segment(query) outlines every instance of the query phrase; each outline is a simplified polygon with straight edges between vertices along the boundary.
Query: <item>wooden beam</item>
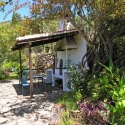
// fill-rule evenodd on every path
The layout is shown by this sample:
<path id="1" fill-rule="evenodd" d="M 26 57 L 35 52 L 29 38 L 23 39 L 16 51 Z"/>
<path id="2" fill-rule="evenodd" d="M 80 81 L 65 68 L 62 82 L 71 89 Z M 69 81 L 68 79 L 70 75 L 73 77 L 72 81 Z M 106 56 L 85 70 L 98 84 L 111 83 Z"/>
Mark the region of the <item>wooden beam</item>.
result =
<path id="1" fill-rule="evenodd" d="M 17 40 L 13 47 L 12 48 L 13 51 L 25 48 L 28 44 L 29 46 L 29 42 L 32 43 L 31 47 L 42 45 L 54 42 L 57 42 L 59 40 L 65 38 L 63 37 L 73 36 L 78 34 L 78 31 L 74 30 L 70 31 L 66 31 L 60 32 L 49 34 L 49 36 L 43 36 L 36 38 L 38 37 L 34 38 L 36 37 L 32 38 L 27 38 L 26 40 L 26 38 L 21 40 Z"/>
<path id="2" fill-rule="evenodd" d="M 21 50 L 29 46 L 29 44 L 27 43 L 22 45 L 21 46 L 20 48 Z M 19 43 L 18 45 L 20 45 Z"/>
<path id="3" fill-rule="evenodd" d="M 30 74 L 30 97 L 33 98 L 33 83 L 32 70 L 32 62 L 31 49 L 31 45 L 29 45 L 29 62 Z"/>
<path id="4" fill-rule="evenodd" d="M 55 34 L 55 33 L 48 35 L 50 36 L 44 36 L 38 37 L 34 38 L 36 37 L 32 38 L 28 38 L 30 39 L 26 38 L 26 37 L 25 35 L 25 39 L 19 40 L 17 40 L 15 44 L 14 45 L 14 46 L 19 45 L 25 44 L 31 42 L 29 43 L 36 42 L 40 42 L 38 41 L 42 42 L 40 41 L 46 41 L 51 40 L 58 39 L 62 38 L 61 39 L 67 36 L 71 36 L 79 34 L 78 33 L 78 31 L 69 32 L 68 31 L 64 32 L 60 33 L 60 32 Z"/>

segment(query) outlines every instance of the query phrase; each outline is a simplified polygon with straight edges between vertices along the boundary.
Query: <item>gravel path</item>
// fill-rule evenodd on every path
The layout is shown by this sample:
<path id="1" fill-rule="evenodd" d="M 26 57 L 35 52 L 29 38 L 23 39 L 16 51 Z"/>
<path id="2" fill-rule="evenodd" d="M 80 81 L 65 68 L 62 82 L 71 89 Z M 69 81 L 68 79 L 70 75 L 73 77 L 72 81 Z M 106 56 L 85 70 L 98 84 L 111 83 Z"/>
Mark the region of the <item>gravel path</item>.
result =
<path id="1" fill-rule="evenodd" d="M 21 93 L 21 89 L 19 86 L 19 81 L 17 80 L 12 80 L 10 81 L 6 81 L 0 82 L 0 125 L 49 125 L 49 123 L 51 123 L 53 119 L 57 119 L 58 118 L 58 114 L 54 114 L 52 111 L 52 107 L 54 106 L 54 102 L 57 97 L 63 93 L 62 91 L 55 89 L 54 89 L 52 93 L 48 94 L 45 92 L 44 91 L 42 86 L 41 85 L 34 87 L 34 92 L 35 94 L 33 99 L 30 99 L 29 96 L 22 96 Z M 26 91 L 26 95 L 27 93 L 29 91 Z"/>

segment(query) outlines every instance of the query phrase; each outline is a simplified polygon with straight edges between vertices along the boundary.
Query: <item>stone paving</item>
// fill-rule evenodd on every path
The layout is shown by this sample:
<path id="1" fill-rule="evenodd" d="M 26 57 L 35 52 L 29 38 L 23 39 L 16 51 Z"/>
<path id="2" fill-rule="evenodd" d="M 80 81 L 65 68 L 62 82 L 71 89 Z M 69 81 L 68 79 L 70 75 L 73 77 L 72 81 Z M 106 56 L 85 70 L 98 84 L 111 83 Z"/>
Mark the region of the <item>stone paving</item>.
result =
<path id="1" fill-rule="evenodd" d="M 22 96 L 21 93 L 21 89 L 19 86 L 19 81 L 17 80 L 12 80 L 10 81 L 0 81 L 0 125 L 52 125 L 50 124 L 54 119 L 57 120 L 58 118 L 58 114 L 53 112 L 52 109 L 54 105 L 54 102 L 57 97 L 63 93 L 62 90 L 59 90 L 54 88 L 52 93 L 47 93 L 43 90 L 43 86 L 39 85 L 39 86 L 34 87 L 34 96 L 32 100 L 29 96 Z M 26 95 L 28 91 L 28 89 L 27 88 Z"/>

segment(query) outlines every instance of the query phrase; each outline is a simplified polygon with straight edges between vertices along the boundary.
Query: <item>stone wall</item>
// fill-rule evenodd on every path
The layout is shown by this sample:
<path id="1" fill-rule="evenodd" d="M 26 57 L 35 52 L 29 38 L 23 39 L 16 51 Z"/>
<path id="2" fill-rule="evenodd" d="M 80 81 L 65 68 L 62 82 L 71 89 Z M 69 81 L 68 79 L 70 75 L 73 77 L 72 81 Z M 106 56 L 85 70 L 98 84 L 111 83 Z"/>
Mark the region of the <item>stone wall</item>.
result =
<path id="1" fill-rule="evenodd" d="M 36 62 L 36 67 L 37 69 L 41 69 L 46 70 L 48 68 L 53 68 L 54 56 L 51 54 L 40 54 L 42 55 L 37 55 L 36 59 L 37 57 Z"/>

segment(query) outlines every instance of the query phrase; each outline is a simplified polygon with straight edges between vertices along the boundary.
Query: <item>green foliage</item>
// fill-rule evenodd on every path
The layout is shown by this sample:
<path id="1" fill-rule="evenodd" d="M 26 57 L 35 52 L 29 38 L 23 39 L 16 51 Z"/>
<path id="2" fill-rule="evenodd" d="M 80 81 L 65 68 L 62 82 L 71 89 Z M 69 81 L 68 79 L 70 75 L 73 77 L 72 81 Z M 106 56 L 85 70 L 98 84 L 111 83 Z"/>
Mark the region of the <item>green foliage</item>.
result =
<path id="1" fill-rule="evenodd" d="M 125 36 L 120 36 L 122 37 L 118 37 L 114 38 L 113 42 L 115 43 L 119 42 L 117 43 L 121 43 L 125 42 Z"/>
<path id="2" fill-rule="evenodd" d="M 8 78 L 9 79 L 18 79 L 19 77 L 17 72 L 10 72 Z"/>
<path id="3" fill-rule="evenodd" d="M 57 99 L 57 103 L 66 105 L 66 110 L 67 108 L 66 112 L 63 112 L 61 116 L 61 119 L 59 124 L 62 125 L 75 125 L 75 123 L 74 119 L 71 118 L 69 114 L 71 114 L 69 112 L 73 110 L 77 110 L 78 108 L 78 106 L 76 102 L 81 99 L 81 94 L 78 92 L 75 93 L 72 91 L 68 92 L 67 92 L 62 95 L 62 96 Z"/>
<path id="4" fill-rule="evenodd" d="M 59 124 L 62 125 L 75 125 L 74 120 L 73 119 L 69 117 L 69 112 L 65 112 L 61 115 L 61 119 Z"/>
<path id="5" fill-rule="evenodd" d="M 51 24 L 50 21 L 42 20 L 41 18 L 37 18 L 33 20 L 29 19 L 30 18 L 20 21 L 21 20 L 21 16 L 19 14 L 15 13 L 14 14 L 12 18 L 12 23 L 8 23 L 3 25 L 2 23 L 0 26 L 0 66 L 4 68 L 4 70 L 7 70 L 11 68 L 15 68 L 18 69 L 19 65 L 19 54 L 16 50 L 16 52 L 12 52 L 11 48 L 14 44 L 16 40 L 17 37 L 26 35 L 35 33 L 48 32 L 52 32 L 56 31 L 57 25 L 57 21 L 51 21 Z M 22 62 L 26 62 L 26 52 L 24 49 L 22 52 Z M 26 64 L 22 64 L 27 66 L 29 66 Z M 29 67 L 24 67 L 27 68 Z"/>
<path id="6" fill-rule="evenodd" d="M 113 124 L 117 123 L 125 124 L 124 112 L 125 110 L 125 80 L 124 76 L 125 77 L 124 73 L 120 74 L 120 70 L 118 69 L 116 69 L 110 65 L 108 66 L 110 67 L 103 66 L 105 67 L 104 71 L 99 74 L 100 75 L 95 77 L 94 81 L 95 86 L 98 85 L 98 87 L 93 88 L 92 95 L 91 99 L 92 97 L 95 100 L 101 100 L 105 102 L 107 106 L 110 111 L 110 119 L 112 123 Z M 89 81 L 93 83 L 93 79 L 92 79 Z M 96 97 L 93 95 L 96 94 Z"/>
<path id="7" fill-rule="evenodd" d="M 95 88 L 96 91 L 96 95 L 97 93 L 99 98 L 100 96 L 100 99 L 104 99 L 103 100 L 106 104 L 107 107 L 110 111 L 110 117 L 112 124 L 119 123 L 120 125 L 125 124 L 125 118 L 124 114 L 125 108 L 125 76 L 124 72 L 121 74 L 119 69 L 114 69 L 115 68 L 110 65 L 108 66 L 110 67 L 106 67 L 104 66 L 106 70 L 102 72 L 98 78 L 97 77 L 99 84 L 98 88 Z"/>
<path id="8" fill-rule="evenodd" d="M 75 95 L 80 89 L 80 91 L 82 95 L 86 101 L 95 102 L 101 101 L 105 103 L 105 105 L 110 112 L 110 121 L 113 125 L 117 123 L 117 124 L 124 125 L 125 123 L 125 117 L 124 113 L 125 109 L 125 74 L 123 68 L 122 70 L 114 67 L 111 58 L 108 67 L 100 63 L 99 63 L 103 68 L 102 72 L 98 73 L 100 74 L 92 75 L 84 75 L 78 76 L 81 74 L 79 74 L 73 69 L 70 70 L 70 74 L 73 85 L 73 92 L 75 92 Z M 80 81 L 83 79 L 83 82 Z"/>
<path id="9" fill-rule="evenodd" d="M 62 96 L 57 99 L 57 103 L 65 104 L 68 110 L 73 110 L 78 109 L 76 102 L 78 101 L 76 98 L 75 94 L 72 92 L 68 92 L 62 95 Z"/>
<path id="10" fill-rule="evenodd" d="M 97 75 L 92 77 L 89 82 L 90 84 L 88 85 L 92 88 L 91 91 L 91 97 L 90 95 L 89 100 L 96 101 L 100 100 L 104 102 L 105 102 L 106 106 L 110 111 L 110 121 L 114 124 L 116 123 L 121 125 L 125 123 L 124 113 L 125 109 L 125 76 L 124 72 L 121 72 L 120 69 L 115 69 L 117 68 L 113 67 L 112 61 L 110 59 L 109 67 L 105 66 L 104 65 L 100 63 L 104 68 L 104 70 L 100 73 Z"/>
<path id="11" fill-rule="evenodd" d="M 11 48 L 14 43 L 16 39 L 16 37 L 20 36 L 21 35 L 20 28 L 22 28 L 22 25 L 18 23 L 19 24 L 12 25 L 8 23 L 9 24 L 1 25 L 0 26 L 0 67 L 2 67 L 4 72 L 8 70 L 9 69 L 14 68 L 18 69 L 19 65 L 19 53 L 17 52 L 12 52 Z M 24 55 L 22 51 L 23 62 L 24 60 Z M 1 76 L 3 73 L 0 74 Z"/>
<path id="12" fill-rule="evenodd" d="M 13 24 L 17 24 L 20 20 L 21 22 L 21 15 L 17 13 L 13 13 L 12 18 L 11 24 L 12 23 Z"/>
<path id="13" fill-rule="evenodd" d="M 13 61 L 7 62 L 5 61 L 2 66 L 3 68 L 9 71 L 10 70 L 13 68 L 18 69 L 19 65 L 19 63 L 17 62 L 11 62 Z"/>
<path id="14" fill-rule="evenodd" d="M 86 97 L 90 96 L 91 92 L 91 87 L 89 87 L 89 85 L 88 81 L 90 80 L 91 76 L 88 72 L 82 74 L 77 72 L 76 68 L 73 66 L 71 66 L 68 71 L 69 72 L 69 76 L 72 84 L 72 90 L 75 94 L 76 95 L 78 91 L 81 95 L 86 96 L 88 96 Z"/>
<path id="15" fill-rule="evenodd" d="M 0 80 L 2 80 L 6 79 L 7 75 L 5 71 L 3 70 L 5 69 L 0 68 Z"/>

